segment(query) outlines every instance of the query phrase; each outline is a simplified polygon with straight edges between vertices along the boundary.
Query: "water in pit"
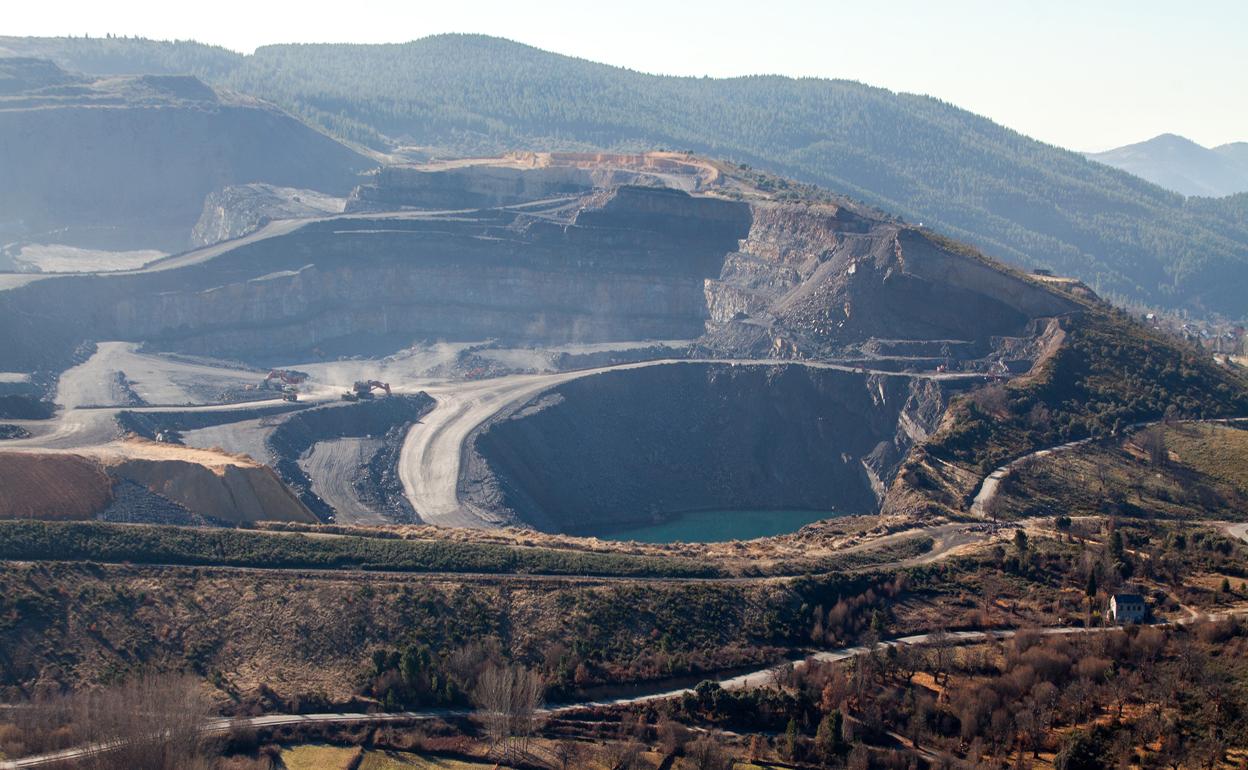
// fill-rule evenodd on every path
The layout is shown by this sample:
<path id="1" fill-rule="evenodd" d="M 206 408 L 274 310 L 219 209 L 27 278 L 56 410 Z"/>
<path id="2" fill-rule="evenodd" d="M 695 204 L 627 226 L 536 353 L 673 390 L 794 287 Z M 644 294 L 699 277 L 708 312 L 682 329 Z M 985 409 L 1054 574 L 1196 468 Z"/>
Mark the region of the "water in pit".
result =
<path id="1" fill-rule="evenodd" d="M 800 510 L 710 510 L 679 514 L 665 522 L 616 531 L 598 536 L 606 540 L 654 543 L 689 542 L 720 542 L 772 536 L 793 532 L 812 522 L 843 515 L 836 512 Z"/>

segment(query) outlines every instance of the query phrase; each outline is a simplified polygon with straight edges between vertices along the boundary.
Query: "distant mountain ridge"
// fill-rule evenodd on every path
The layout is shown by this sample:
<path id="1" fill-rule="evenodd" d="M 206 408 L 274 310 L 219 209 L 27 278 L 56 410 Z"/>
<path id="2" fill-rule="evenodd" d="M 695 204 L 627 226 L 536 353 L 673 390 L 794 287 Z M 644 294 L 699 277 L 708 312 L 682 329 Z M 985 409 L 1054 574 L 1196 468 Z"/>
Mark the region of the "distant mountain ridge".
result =
<path id="1" fill-rule="evenodd" d="M 93 72 L 190 72 L 214 84 L 262 97 L 339 136 L 379 149 L 412 144 L 444 156 L 489 154 L 512 149 L 683 149 L 730 159 L 834 190 L 972 243 L 993 256 L 1028 267 L 1044 267 L 1079 278 L 1111 298 L 1239 318 L 1248 316 L 1248 241 L 1242 207 L 1181 196 L 1132 175 L 1029 138 L 939 100 L 844 81 L 766 76 L 723 79 L 655 76 L 551 53 L 497 38 L 468 35 L 442 35 L 398 45 L 283 45 L 262 47 L 248 57 L 206 45 L 124 39 L 0 38 L 0 49 L 51 58 L 68 67 Z"/>
<path id="2" fill-rule="evenodd" d="M 1248 142 L 1238 142 L 1207 148 L 1184 137 L 1172 134 L 1163 134 L 1148 140 L 1098 153 L 1087 153 L 1088 158 L 1126 171 L 1163 187 L 1189 196 L 1222 197 L 1248 191 Z"/>

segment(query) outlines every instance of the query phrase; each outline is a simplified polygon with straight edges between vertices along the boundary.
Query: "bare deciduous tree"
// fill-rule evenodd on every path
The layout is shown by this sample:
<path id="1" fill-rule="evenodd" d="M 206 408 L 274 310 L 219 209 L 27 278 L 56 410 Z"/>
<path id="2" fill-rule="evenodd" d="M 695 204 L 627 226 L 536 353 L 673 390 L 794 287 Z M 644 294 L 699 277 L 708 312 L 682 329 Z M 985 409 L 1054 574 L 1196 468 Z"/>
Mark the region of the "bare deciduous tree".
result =
<path id="1" fill-rule="evenodd" d="M 556 742 L 552 750 L 555 766 L 558 770 L 568 770 L 577 766 L 581 755 L 581 745 L 574 740 L 567 739 Z"/>
<path id="2" fill-rule="evenodd" d="M 78 765 L 85 770 L 129 770 L 133 768 L 146 768 L 152 770 L 195 770 L 210 767 L 214 747 L 208 745 L 203 728 L 211 713 L 210 704 L 197 678 L 187 674 L 163 674 L 145 673 L 118 687 L 82 694 L 74 699 L 74 724 L 79 743 L 86 749 Z"/>
<path id="3" fill-rule="evenodd" d="M 731 757 L 727 756 L 718 743 L 708 736 L 702 736 L 687 747 L 686 756 L 696 770 L 729 770 L 733 763 Z"/>
<path id="4" fill-rule="evenodd" d="M 539 725 L 539 712 L 545 688 L 541 675 L 537 672 L 520 665 L 502 665 L 492 664 L 482 671 L 471 694 L 474 703 L 493 745 L 501 748 L 504 759 L 527 751 L 528 741 Z"/>
<path id="5" fill-rule="evenodd" d="M 689 740 L 689 729 L 682 724 L 664 715 L 657 724 L 657 732 L 661 747 L 664 753 L 668 755 L 682 753 Z"/>
<path id="6" fill-rule="evenodd" d="M 939 628 L 928 635 L 927 644 L 930 654 L 930 664 L 933 670 L 934 680 L 940 685 L 942 675 L 944 678 L 944 683 L 947 684 L 950 664 L 952 663 L 954 648 L 954 640 L 946 630 Z"/>

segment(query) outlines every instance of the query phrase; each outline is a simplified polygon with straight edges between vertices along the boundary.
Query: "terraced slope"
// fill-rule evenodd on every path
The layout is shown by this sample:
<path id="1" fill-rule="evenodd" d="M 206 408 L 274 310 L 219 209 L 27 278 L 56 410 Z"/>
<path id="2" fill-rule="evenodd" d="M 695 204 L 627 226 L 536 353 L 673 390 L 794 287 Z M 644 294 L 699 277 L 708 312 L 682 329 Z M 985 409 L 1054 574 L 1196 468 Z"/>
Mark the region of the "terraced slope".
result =
<path id="1" fill-rule="evenodd" d="M 401 45 L 274 45 L 245 56 L 198 44 L 129 40 L 0 38 L 0 48 L 48 58 L 87 72 L 194 73 L 212 82 L 266 98 L 339 135 L 378 148 L 416 144 L 438 155 L 476 156 L 504 150 L 686 148 L 837 190 L 970 243 L 998 259 L 1078 277 L 1105 295 L 1235 317 L 1248 313 L 1240 288 L 1248 282 L 1248 240 L 1236 235 L 1248 220 L 1225 223 L 1202 205 L 1129 174 L 1033 139 L 936 99 L 846 81 L 766 76 L 723 79 L 655 76 L 550 53 L 501 39 L 466 35 L 440 35 Z"/>
<path id="2" fill-rule="evenodd" d="M 375 162 L 262 100 L 210 87 L 194 77 L 161 75 L 94 78 L 59 71 L 40 60 L 0 58 L 0 195 L 0 223 L 6 239 L 112 249 L 140 248 L 179 251 L 186 249 L 207 195 L 228 185 L 253 182 L 316 189 L 345 196 L 355 184 L 357 173 L 373 168 Z"/>

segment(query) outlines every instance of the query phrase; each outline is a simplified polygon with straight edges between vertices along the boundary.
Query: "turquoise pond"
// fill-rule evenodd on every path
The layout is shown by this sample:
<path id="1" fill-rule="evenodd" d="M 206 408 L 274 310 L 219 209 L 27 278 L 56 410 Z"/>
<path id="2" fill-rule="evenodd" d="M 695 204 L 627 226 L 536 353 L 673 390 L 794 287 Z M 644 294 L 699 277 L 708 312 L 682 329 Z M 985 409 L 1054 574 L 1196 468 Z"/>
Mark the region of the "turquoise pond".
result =
<path id="1" fill-rule="evenodd" d="M 684 542 L 719 542 L 771 536 L 793 532 L 810 523 L 842 515 L 836 512 L 799 510 L 713 510 L 678 514 L 665 522 L 616 531 L 598 536 L 605 540 L 657 543 Z"/>

